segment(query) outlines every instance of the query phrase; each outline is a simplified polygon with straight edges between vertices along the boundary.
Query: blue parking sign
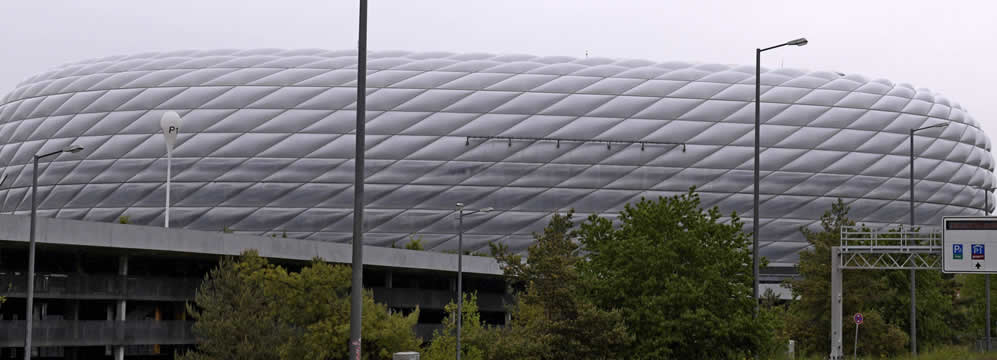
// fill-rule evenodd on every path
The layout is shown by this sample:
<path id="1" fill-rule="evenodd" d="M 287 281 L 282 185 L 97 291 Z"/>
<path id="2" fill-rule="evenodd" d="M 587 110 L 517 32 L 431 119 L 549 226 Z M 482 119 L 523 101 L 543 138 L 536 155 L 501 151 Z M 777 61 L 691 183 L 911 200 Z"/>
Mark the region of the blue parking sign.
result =
<path id="1" fill-rule="evenodd" d="M 972 259 L 975 260 L 984 260 L 985 258 L 985 251 L 984 244 L 972 244 L 971 247 L 972 255 Z"/>
<path id="2" fill-rule="evenodd" d="M 959 260 L 963 259 L 963 245 L 961 244 L 954 244 L 952 245 L 953 253 L 953 259 Z"/>

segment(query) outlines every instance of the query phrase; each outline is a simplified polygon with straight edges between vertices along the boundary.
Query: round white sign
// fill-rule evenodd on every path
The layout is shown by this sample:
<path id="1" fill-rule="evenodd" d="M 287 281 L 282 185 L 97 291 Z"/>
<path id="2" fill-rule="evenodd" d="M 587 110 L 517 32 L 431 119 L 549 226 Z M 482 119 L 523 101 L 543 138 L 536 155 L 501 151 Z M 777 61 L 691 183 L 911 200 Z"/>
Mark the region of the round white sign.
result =
<path id="1" fill-rule="evenodd" d="M 168 151 L 172 151 L 176 143 L 178 135 L 179 135 L 181 120 L 180 116 L 174 111 L 168 111 L 163 114 L 161 121 L 161 125 L 165 138 L 167 149 Z"/>

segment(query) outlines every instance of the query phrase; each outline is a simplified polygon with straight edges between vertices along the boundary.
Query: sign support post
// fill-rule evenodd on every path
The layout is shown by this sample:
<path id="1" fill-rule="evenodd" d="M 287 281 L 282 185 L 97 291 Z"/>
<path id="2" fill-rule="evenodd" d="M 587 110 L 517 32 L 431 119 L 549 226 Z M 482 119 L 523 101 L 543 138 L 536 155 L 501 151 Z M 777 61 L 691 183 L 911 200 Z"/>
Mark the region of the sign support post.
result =
<path id="1" fill-rule="evenodd" d="M 842 280 L 841 257 L 840 247 L 836 246 L 831 248 L 831 342 L 831 349 L 830 360 L 839 360 L 844 357 L 842 346 L 843 341 L 842 326 Z"/>
<path id="2" fill-rule="evenodd" d="M 161 119 L 161 125 L 165 139 L 167 150 L 167 164 L 166 179 L 165 200 L 164 227 L 169 229 L 170 219 L 170 197 L 171 179 L 172 157 L 172 152 L 176 144 L 179 133 L 181 118 L 176 112 L 172 111 L 165 112 Z"/>
<path id="3" fill-rule="evenodd" d="M 986 278 L 987 308 L 987 352 L 993 351 L 993 345 L 990 340 L 992 334 L 994 334 L 990 332 L 990 274 L 985 274 Z"/>
<path id="4" fill-rule="evenodd" d="M 858 337 L 859 325 L 860 324 L 856 323 L 855 328 L 855 337 L 853 351 L 853 358 L 858 359 L 857 355 Z"/>
<path id="5" fill-rule="evenodd" d="M 859 325 L 863 323 L 864 319 L 862 313 L 856 313 L 853 318 L 855 323 L 855 334 L 853 352 L 853 358 L 858 359 L 857 355 L 858 339 Z"/>

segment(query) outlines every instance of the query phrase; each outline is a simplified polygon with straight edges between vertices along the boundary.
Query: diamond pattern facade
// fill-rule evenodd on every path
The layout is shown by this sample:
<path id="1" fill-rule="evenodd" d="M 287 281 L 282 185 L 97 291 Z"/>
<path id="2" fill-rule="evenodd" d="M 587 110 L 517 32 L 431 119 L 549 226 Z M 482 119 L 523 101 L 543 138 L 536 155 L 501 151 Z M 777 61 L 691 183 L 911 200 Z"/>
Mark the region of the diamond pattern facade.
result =
<path id="1" fill-rule="evenodd" d="M 387 52 L 369 54 L 365 242 L 385 247 L 421 237 L 429 250 L 455 249 L 454 203 L 463 201 L 470 207 L 494 207 L 499 210 L 465 218 L 465 247 L 484 250 L 490 240 L 523 250 L 553 211 L 569 209 L 612 216 L 625 204 L 643 197 L 671 196 L 697 185 L 705 204 L 751 217 L 754 68 L 749 66 L 517 55 Z M 158 120 L 164 111 L 175 110 L 185 119 L 174 157 L 172 226 L 346 242 L 351 239 L 356 60 L 354 51 L 293 50 L 219 50 L 155 53 L 110 57 L 65 65 L 24 81 L 0 104 L 0 163 L 9 180 L 0 187 L 0 211 L 25 214 L 30 210 L 31 155 L 76 143 L 87 149 L 79 154 L 64 154 L 41 165 L 40 215 L 109 222 L 127 215 L 133 224 L 162 224 L 166 151 Z M 854 218 L 872 225 L 908 222 L 908 129 L 944 122 L 949 127 L 924 131 L 916 136 L 917 223 L 935 225 L 943 215 L 979 215 L 984 205 L 984 188 L 995 186 L 990 141 L 963 107 L 933 92 L 884 80 L 827 72 L 763 69 L 762 191 L 762 252 L 775 263 L 792 263 L 804 243 L 798 228 L 814 225 L 836 197 L 850 203 Z M 467 139 L 474 136 L 546 137 L 684 143 L 687 147 L 652 145 Z"/>

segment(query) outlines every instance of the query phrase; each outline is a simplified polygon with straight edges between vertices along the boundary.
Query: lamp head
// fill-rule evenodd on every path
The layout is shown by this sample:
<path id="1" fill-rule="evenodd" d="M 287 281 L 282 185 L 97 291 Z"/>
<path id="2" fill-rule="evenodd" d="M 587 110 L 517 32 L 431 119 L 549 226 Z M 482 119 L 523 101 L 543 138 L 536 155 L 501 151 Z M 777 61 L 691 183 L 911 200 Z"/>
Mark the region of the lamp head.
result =
<path id="1" fill-rule="evenodd" d="M 464 208 L 464 203 L 460 202 L 456 203 L 456 207 L 459 211 L 460 210 Z"/>
<path id="2" fill-rule="evenodd" d="M 799 39 L 792 40 L 786 43 L 786 45 L 804 46 L 808 44 L 808 40 L 805 38 L 797 38 Z"/>
<path id="3" fill-rule="evenodd" d="M 75 153 L 79 152 L 83 150 L 83 146 L 73 144 L 62 149 L 63 152 Z"/>

